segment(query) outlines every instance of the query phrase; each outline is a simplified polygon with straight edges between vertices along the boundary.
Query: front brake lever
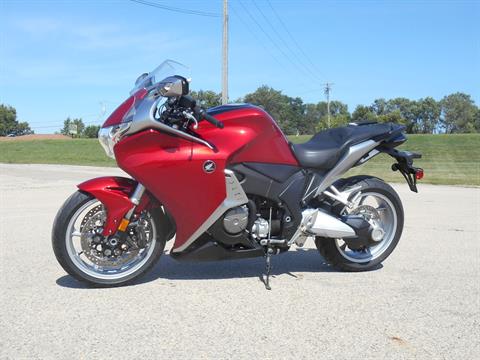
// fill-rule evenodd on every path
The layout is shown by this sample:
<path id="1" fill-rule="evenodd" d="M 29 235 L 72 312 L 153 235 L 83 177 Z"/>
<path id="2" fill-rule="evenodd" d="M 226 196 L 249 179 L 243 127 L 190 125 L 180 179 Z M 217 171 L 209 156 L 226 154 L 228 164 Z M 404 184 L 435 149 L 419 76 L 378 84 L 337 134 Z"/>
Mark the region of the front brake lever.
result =
<path id="1" fill-rule="evenodd" d="M 186 111 L 183 111 L 183 115 L 188 119 L 193 121 L 194 122 L 193 129 L 197 129 L 198 127 L 198 122 L 194 115 L 193 115 L 190 113 Z"/>

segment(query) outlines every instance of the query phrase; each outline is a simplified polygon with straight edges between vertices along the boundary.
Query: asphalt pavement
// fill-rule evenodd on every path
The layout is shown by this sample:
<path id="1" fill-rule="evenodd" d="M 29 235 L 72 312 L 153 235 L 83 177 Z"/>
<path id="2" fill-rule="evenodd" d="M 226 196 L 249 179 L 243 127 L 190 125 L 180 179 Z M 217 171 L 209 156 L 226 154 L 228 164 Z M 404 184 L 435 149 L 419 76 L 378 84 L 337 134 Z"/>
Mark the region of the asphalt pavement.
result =
<path id="1" fill-rule="evenodd" d="M 190 359 L 262 358 L 277 359 L 479 359 L 480 352 L 480 188 L 420 185 L 418 194 L 411 193 L 405 184 L 394 185 L 404 204 L 406 218 L 404 233 L 398 247 L 379 270 L 362 273 L 343 273 L 332 270 L 322 259 L 311 241 L 302 249 L 294 249 L 273 258 L 272 291 L 266 291 L 259 277 L 264 268 L 263 259 L 187 264 L 177 262 L 165 254 L 149 274 L 133 285 L 109 289 L 94 289 L 86 287 L 66 274 L 56 261 L 51 246 L 51 226 L 57 210 L 79 182 L 94 177 L 122 173 L 117 169 L 73 166 L 0 164 L 0 359 L 167 359 L 171 358 Z"/>

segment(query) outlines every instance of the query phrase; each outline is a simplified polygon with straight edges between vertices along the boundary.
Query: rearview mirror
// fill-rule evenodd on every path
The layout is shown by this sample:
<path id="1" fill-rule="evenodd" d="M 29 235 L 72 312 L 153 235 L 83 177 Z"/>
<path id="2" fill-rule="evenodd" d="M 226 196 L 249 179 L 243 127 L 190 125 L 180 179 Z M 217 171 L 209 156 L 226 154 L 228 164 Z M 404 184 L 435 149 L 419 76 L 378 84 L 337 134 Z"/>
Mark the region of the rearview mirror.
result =
<path id="1" fill-rule="evenodd" d="M 158 85 L 158 90 L 160 94 L 165 97 L 177 97 L 183 95 L 187 95 L 189 92 L 189 84 L 186 78 L 176 75 L 174 76 L 168 77 L 161 81 Z"/>

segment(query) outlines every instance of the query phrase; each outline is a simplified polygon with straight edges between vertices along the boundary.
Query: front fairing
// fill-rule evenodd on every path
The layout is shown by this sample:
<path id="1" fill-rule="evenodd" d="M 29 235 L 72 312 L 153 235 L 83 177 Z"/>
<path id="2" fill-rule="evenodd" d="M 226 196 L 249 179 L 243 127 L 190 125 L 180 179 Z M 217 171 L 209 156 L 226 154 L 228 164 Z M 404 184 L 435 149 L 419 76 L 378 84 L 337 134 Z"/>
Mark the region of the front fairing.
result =
<path id="1" fill-rule="evenodd" d="M 187 240 L 221 204 L 226 197 L 225 176 L 225 160 L 221 158 L 221 154 L 205 146 L 181 137 L 151 129 L 124 138 L 115 147 L 115 154 L 119 167 L 143 185 L 167 210 L 172 215 L 177 229 L 174 250 L 184 244 Z M 204 165 L 206 160 L 215 161 L 215 172 L 205 172 Z"/>

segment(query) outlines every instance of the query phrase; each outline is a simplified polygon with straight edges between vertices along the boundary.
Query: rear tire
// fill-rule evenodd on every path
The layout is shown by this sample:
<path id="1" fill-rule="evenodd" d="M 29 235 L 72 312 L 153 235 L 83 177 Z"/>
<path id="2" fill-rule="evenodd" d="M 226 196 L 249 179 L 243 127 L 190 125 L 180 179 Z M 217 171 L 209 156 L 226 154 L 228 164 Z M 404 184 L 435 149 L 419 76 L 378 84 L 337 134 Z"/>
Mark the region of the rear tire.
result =
<path id="1" fill-rule="evenodd" d="M 146 261 L 139 268 L 123 277 L 111 278 L 102 278 L 90 275 L 81 269 L 72 259 L 67 248 L 67 232 L 73 216 L 84 206 L 96 199 L 89 194 L 79 191 L 77 191 L 68 198 L 58 212 L 53 224 L 52 235 L 52 244 L 55 255 L 58 261 L 65 271 L 77 280 L 91 285 L 104 287 L 125 285 L 145 274 L 158 260 L 162 254 L 166 243 L 168 234 L 162 229 L 160 217 L 165 215 L 161 209 L 154 209 L 149 211 L 151 215 L 155 228 L 156 238 L 151 240 L 154 248 Z"/>
<path id="2" fill-rule="evenodd" d="M 338 244 L 338 239 L 316 237 L 315 242 L 317 249 L 325 260 L 336 269 L 343 271 L 358 272 L 376 269 L 393 251 L 399 242 L 403 230 L 404 220 L 404 216 L 403 207 L 400 198 L 393 188 L 382 180 L 374 177 L 362 176 L 348 178 L 339 190 L 342 191 L 354 187 L 362 187 L 358 190 L 364 193 L 369 193 L 378 194 L 388 199 L 391 204 L 395 212 L 396 227 L 392 232 L 392 237 L 389 241 L 389 245 L 373 258 L 364 260 L 360 259 L 347 258 L 344 250 L 342 251 Z M 336 203 L 332 208 L 335 215 L 339 215 L 344 208 L 343 204 Z M 355 196 L 356 192 L 351 195 L 351 199 Z"/>

